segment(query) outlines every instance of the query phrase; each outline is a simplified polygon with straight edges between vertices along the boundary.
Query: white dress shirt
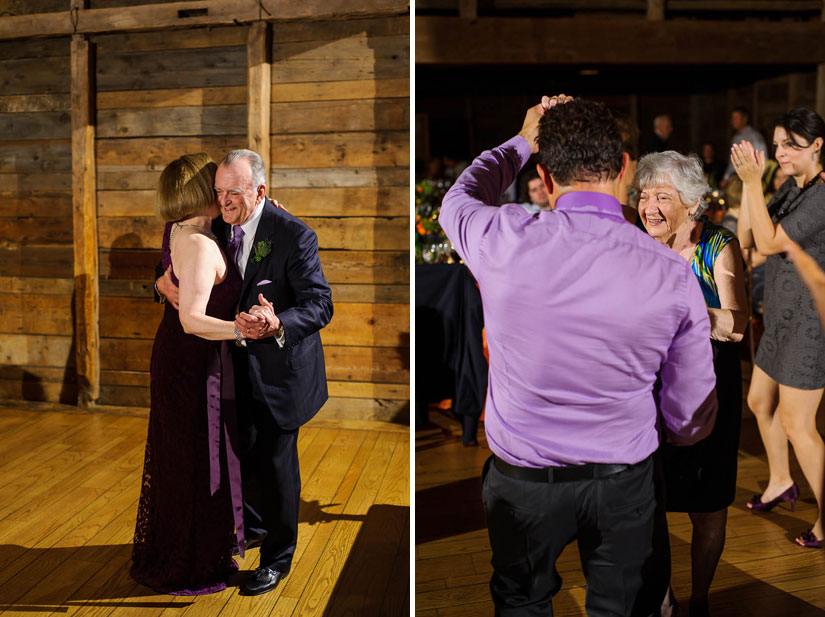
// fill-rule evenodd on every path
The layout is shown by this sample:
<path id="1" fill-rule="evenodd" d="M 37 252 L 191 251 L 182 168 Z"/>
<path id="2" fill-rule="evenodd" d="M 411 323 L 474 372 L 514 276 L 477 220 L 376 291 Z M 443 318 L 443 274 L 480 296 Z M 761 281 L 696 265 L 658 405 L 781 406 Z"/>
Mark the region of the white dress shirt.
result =
<path id="1" fill-rule="evenodd" d="M 256 232 L 262 213 L 265 200 L 262 200 L 248 221 L 241 225 L 244 235 L 238 253 L 236 260 L 241 274 L 244 275 L 246 266 L 253 246 Z"/>
<path id="2" fill-rule="evenodd" d="M 245 270 L 254 244 L 254 240 L 261 217 L 265 200 L 262 200 L 254 212 L 250 219 L 240 226 L 244 233 L 237 256 L 237 263 L 240 271 L 245 277 Z M 275 338 L 280 347 L 283 347 L 285 343 L 285 332 L 282 324 L 281 331 Z M 268 301 L 272 302 L 274 298 L 267 298 Z"/>

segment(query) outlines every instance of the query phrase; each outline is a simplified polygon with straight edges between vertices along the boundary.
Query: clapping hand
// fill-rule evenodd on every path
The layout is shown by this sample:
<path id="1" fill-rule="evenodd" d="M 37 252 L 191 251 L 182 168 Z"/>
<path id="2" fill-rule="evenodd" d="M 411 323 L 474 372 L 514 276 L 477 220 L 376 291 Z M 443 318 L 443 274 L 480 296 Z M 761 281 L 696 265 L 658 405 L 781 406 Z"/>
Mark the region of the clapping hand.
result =
<path id="1" fill-rule="evenodd" d="M 731 159 L 734 165 L 736 172 L 744 184 L 756 182 L 762 183 L 761 181 L 765 166 L 765 155 L 764 151 L 757 151 L 749 141 L 743 141 L 739 144 L 734 144 L 731 149 Z"/>
<path id="2" fill-rule="evenodd" d="M 519 134 L 527 141 L 531 148 L 531 153 L 535 154 L 539 151 L 537 142 L 539 121 L 546 111 L 558 104 L 566 103 L 574 99 L 568 95 L 560 94 L 552 97 L 543 96 L 539 104 L 529 109 L 526 114 L 522 129 Z"/>
<path id="3" fill-rule="evenodd" d="M 275 313 L 273 305 L 261 294 L 258 296 L 260 304 L 250 308 L 248 312 L 239 313 L 236 317 L 235 324 L 238 327 L 245 338 L 258 339 L 275 334 L 280 330 L 281 326 L 280 320 Z"/>

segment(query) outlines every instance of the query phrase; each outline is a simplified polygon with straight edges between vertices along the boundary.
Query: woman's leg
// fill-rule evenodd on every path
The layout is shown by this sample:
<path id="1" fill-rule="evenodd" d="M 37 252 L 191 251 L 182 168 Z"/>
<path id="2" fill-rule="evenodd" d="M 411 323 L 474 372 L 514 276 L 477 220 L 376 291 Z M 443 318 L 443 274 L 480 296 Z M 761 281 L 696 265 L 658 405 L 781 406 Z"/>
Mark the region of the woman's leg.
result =
<path id="1" fill-rule="evenodd" d="M 823 395 L 823 389 L 811 390 L 803 390 L 779 385 L 779 403 L 777 414 L 784 430 L 793 446 L 796 457 L 804 474 L 814 493 L 820 513 L 823 505 L 823 478 L 825 474 L 825 443 L 816 428 L 816 413 Z M 823 531 L 821 518 L 818 514 L 812 533 L 819 539 L 825 538 Z"/>
<path id="2" fill-rule="evenodd" d="M 777 497 L 790 487 L 793 482 L 790 473 L 788 455 L 788 439 L 776 412 L 779 399 L 779 385 L 763 371 L 758 367 L 754 365 L 750 388 L 747 397 L 748 406 L 756 418 L 763 443 L 765 447 L 769 466 L 769 483 L 762 496 L 762 501 L 767 502 Z"/>
<path id="3" fill-rule="evenodd" d="M 693 526 L 691 545 L 692 579 L 691 604 L 692 608 L 691 613 L 703 614 L 700 606 L 706 610 L 708 593 L 715 571 L 724 548 L 726 531 L 727 508 L 715 512 L 703 513 L 688 513 Z"/>

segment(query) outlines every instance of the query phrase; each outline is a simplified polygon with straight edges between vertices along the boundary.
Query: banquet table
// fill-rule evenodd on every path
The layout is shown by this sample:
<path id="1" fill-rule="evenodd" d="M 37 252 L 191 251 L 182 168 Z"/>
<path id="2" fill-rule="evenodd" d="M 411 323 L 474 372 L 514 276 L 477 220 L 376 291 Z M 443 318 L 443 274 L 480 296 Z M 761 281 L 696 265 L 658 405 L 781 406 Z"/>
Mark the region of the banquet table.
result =
<path id="1" fill-rule="evenodd" d="M 465 445 L 475 442 L 479 419 L 483 411 L 486 396 L 488 366 L 483 347 L 483 314 L 480 294 L 474 279 L 465 264 L 418 264 L 415 269 L 415 305 L 416 315 L 415 342 L 416 408 L 415 412 L 416 426 L 420 427 L 428 421 L 428 404 L 452 398 L 452 412 L 462 423 L 462 440 Z"/>

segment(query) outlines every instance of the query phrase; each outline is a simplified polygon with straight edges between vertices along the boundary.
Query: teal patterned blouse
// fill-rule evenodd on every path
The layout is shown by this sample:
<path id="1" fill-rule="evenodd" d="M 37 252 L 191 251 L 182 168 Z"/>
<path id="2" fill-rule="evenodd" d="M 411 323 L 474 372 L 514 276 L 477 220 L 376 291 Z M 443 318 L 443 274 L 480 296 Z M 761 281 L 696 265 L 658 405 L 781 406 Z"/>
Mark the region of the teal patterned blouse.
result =
<path id="1" fill-rule="evenodd" d="M 715 225 L 704 219 L 701 237 L 696 247 L 691 264 L 692 269 L 700 284 L 708 308 L 721 308 L 717 285 L 713 277 L 713 267 L 716 259 L 727 244 L 736 237 L 732 232 L 725 228 Z"/>

